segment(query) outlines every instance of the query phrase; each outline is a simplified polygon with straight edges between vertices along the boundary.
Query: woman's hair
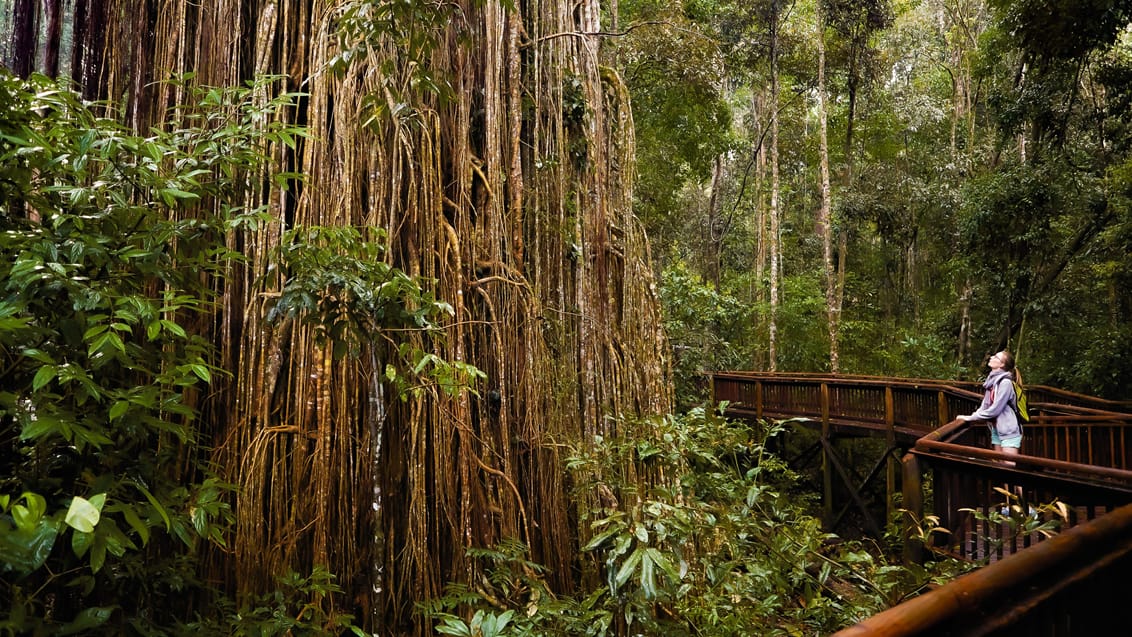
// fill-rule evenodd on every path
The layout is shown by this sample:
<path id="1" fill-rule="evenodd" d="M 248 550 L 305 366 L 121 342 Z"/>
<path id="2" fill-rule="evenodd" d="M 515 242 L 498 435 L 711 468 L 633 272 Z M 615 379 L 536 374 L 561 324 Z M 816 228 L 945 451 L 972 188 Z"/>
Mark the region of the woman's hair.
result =
<path id="1" fill-rule="evenodd" d="M 1014 381 L 1020 385 L 1023 385 L 1022 377 L 1019 369 L 1017 369 L 1013 354 L 1006 350 L 1002 350 L 999 354 L 1005 370 L 1013 373 Z"/>

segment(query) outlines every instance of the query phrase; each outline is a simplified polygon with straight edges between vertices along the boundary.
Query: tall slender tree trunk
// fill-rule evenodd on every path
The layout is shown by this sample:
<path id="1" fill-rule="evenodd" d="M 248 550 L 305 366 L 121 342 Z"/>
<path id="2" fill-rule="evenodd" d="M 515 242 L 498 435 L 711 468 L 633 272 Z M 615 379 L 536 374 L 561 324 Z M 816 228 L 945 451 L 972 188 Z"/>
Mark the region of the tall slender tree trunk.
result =
<path id="1" fill-rule="evenodd" d="M 761 132 L 764 126 L 769 126 L 769 115 L 766 104 L 768 87 L 763 90 L 752 91 L 751 106 L 752 117 L 758 124 L 757 128 L 758 144 L 754 150 L 755 178 L 755 212 L 751 217 L 752 230 L 755 240 L 753 259 L 754 258 L 755 276 L 751 284 L 751 292 L 750 296 L 752 303 L 761 305 L 766 302 L 768 293 L 765 283 L 767 270 L 769 233 L 769 199 L 766 185 L 768 168 L 767 151 L 767 144 Z M 767 364 L 765 357 L 766 351 L 762 348 L 754 348 L 754 358 L 749 362 L 755 370 L 766 368 Z"/>
<path id="2" fill-rule="evenodd" d="M 707 229 L 708 261 L 708 274 L 710 282 L 714 289 L 718 290 L 720 285 L 722 244 L 725 231 L 720 214 L 722 202 L 721 190 L 724 182 L 724 158 L 721 154 L 714 159 L 708 206 Z"/>
<path id="3" fill-rule="evenodd" d="M 56 76 L 59 69 L 59 59 L 62 29 L 62 20 L 60 0 L 43 0 L 43 10 L 45 21 L 45 31 L 43 67 L 43 72 L 50 76 Z"/>
<path id="4" fill-rule="evenodd" d="M 780 210 L 779 139 L 779 129 L 778 26 L 779 15 L 777 0 L 772 0 L 772 9 L 770 43 L 770 69 L 771 97 L 770 112 L 771 116 L 770 149 L 771 185 L 769 214 L 769 239 L 768 246 L 770 255 L 769 266 L 770 271 L 768 333 L 768 371 L 777 371 L 777 316 L 779 301 L 780 248 Z"/>
<path id="5" fill-rule="evenodd" d="M 972 287 L 970 280 L 964 282 L 963 287 L 959 296 L 960 306 L 960 327 L 958 340 L 959 344 L 958 363 L 961 367 L 967 364 L 971 349 L 971 309 Z"/>
<path id="6" fill-rule="evenodd" d="M 817 2 L 815 9 L 818 55 L 818 86 L 819 114 L 821 199 L 818 224 L 821 234 L 823 250 L 823 268 L 825 277 L 830 371 L 834 373 L 839 372 L 839 347 L 838 342 L 840 315 L 840 306 L 837 290 L 837 274 L 833 258 L 833 239 L 831 205 L 831 190 L 829 169 L 828 114 L 825 69 L 825 51 L 824 22 L 821 3 Z"/>

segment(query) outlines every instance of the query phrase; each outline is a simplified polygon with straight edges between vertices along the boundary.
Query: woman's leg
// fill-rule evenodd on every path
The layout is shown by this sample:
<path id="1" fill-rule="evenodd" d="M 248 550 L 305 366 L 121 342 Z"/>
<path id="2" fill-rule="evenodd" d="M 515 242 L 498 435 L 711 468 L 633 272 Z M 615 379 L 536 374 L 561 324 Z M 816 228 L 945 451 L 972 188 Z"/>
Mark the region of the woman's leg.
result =
<path id="1" fill-rule="evenodd" d="M 1000 447 L 996 446 L 996 451 L 1000 451 L 1005 454 L 1010 455 L 1019 455 L 1019 448 L 1015 447 Z M 1008 466 L 1015 466 L 1015 463 L 1011 461 L 1004 462 Z"/>
<path id="2" fill-rule="evenodd" d="M 1001 450 L 1004 454 L 1011 455 L 1018 455 L 1020 451 L 1018 447 L 1010 446 L 1004 446 Z M 1015 486 L 1012 490 L 1020 505 L 1022 504 L 1023 498 L 1023 494 L 1021 486 Z M 1011 467 L 1015 466 L 1015 462 L 1009 461 L 1005 461 L 1004 464 Z"/>

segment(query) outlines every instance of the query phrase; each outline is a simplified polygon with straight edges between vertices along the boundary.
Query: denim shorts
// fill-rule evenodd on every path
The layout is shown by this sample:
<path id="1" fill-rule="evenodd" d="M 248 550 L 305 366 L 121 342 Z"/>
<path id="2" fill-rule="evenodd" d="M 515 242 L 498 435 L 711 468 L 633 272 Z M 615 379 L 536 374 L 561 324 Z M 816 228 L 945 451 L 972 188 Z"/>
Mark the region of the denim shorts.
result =
<path id="1" fill-rule="evenodd" d="M 994 426 L 989 427 L 991 436 L 991 444 L 1000 446 L 1004 448 L 1020 448 L 1022 439 L 1022 435 L 1018 434 L 1014 436 L 1010 436 L 1004 439 L 1000 437 Z"/>

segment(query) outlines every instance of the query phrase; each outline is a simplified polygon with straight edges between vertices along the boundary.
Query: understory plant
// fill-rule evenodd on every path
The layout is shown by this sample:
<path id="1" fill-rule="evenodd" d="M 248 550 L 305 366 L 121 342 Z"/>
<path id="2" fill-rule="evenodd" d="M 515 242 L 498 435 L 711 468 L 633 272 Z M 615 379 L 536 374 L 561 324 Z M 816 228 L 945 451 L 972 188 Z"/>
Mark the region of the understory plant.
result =
<path id="1" fill-rule="evenodd" d="M 196 101 L 179 109 L 170 126 L 141 137 L 120 124 L 108 107 L 85 103 L 67 87 L 41 76 L 23 80 L 0 73 L 0 469 L 0 628 L 2 634 L 170 634 L 198 632 L 187 626 L 212 610 L 216 593 L 199 576 L 203 545 L 224 547 L 233 516 L 230 485 L 220 480 L 210 466 L 198 407 L 210 383 L 223 374 L 205 327 L 216 310 L 214 285 L 241 256 L 229 248 L 228 237 L 264 221 L 264 210 L 244 208 L 246 191 L 273 186 L 264 168 L 268 144 L 292 145 L 300 132 L 273 115 L 293 105 L 294 94 L 263 101 L 262 80 L 242 87 L 190 89 Z"/>
<path id="2" fill-rule="evenodd" d="M 908 569 L 890 562 L 876 545 L 843 539 L 823 531 L 819 521 L 807 513 L 808 499 L 788 465 L 767 450 L 767 441 L 783 432 L 782 423 L 740 423 L 723 418 L 720 410 L 697 408 L 685 414 L 620 423 L 621 437 L 592 440 L 575 448 L 567 466 L 574 477 L 586 535 L 579 560 L 582 589 L 572 596 L 555 596 L 542 584 L 541 567 L 529 561 L 521 545 L 511 544 L 475 552 L 490 575 L 481 587 L 450 587 L 447 595 L 421 609 L 439 622 L 438 632 L 454 635 L 824 635 L 876 613 L 921 590 L 934 576 L 930 569 Z"/>

